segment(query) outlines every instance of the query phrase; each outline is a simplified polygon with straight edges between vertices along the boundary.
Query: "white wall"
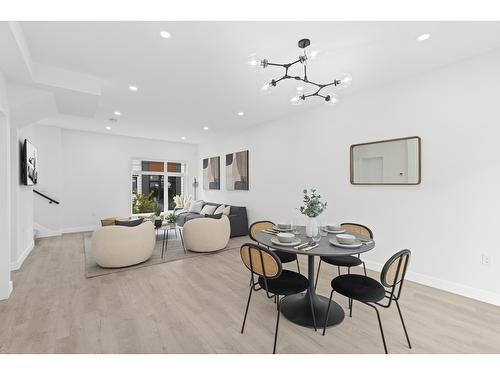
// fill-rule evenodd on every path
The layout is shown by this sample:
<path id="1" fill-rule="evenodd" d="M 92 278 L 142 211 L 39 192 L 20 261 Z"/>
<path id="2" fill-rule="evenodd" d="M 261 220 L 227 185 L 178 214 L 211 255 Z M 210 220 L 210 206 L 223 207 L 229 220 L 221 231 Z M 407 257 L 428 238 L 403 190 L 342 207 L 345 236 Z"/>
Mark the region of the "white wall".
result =
<path id="1" fill-rule="evenodd" d="M 199 191 L 205 200 L 247 206 L 250 222 L 261 219 L 282 220 L 294 218 L 304 220 L 295 209 L 300 205 L 302 188 L 316 187 L 329 203 L 328 210 L 319 219 L 332 222 L 346 221 L 364 223 L 373 229 L 377 243 L 376 249 L 364 256 L 372 268 L 379 268 L 392 253 L 403 248 L 411 248 L 413 256 L 409 277 L 415 280 L 500 305 L 500 247 L 494 242 L 498 227 L 500 171 L 500 112 L 498 108 L 498 93 L 500 89 L 500 52 L 452 65 L 372 91 L 347 96 L 337 108 L 320 107 L 256 127 L 199 147 L 199 176 L 201 180 L 201 158 L 221 155 L 221 191 Z M 416 135 L 422 137 L 422 184 L 415 186 L 354 186 L 349 183 L 349 146 L 357 143 Z M 225 191 L 224 156 L 227 152 L 250 150 L 250 192 Z M 482 253 L 491 255 L 491 266 L 482 265 Z M 286 93 L 275 92 L 286 100 Z"/>
<path id="2" fill-rule="evenodd" d="M 16 270 L 20 268 L 25 259 L 34 247 L 33 220 L 33 203 L 34 199 L 33 194 L 33 186 L 25 186 L 21 181 L 21 152 L 24 140 L 27 139 L 34 143 L 33 125 L 20 128 L 11 128 L 11 228 L 11 269 Z"/>
<path id="3" fill-rule="evenodd" d="M 0 300 L 8 298 L 12 289 L 12 284 L 10 279 L 11 235 L 10 217 L 11 213 L 10 190 L 11 186 L 10 165 L 10 131 L 9 112 L 7 102 L 5 84 L 3 74 L 0 70 L 0 240 Z"/>
<path id="4" fill-rule="evenodd" d="M 35 219 L 55 232 L 66 232 L 90 230 L 99 224 L 100 219 L 112 216 L 128 216 L 130 212 L 131 188 L 131 160 L 137 158 L 160 160 L 185 161 L 188 169 L 187 185 L 190 190 L 196 159 L 197 146 L 188 144 L 152 140 L 63 129 L 56 129 L 51 127 L 36 125 L 37 130 L 35 132 L 40 163 L 40 188 L 61 201 L 61 206 L 48 208 L 46 202 L 36 202 Z M 57 218 L 48 216 L 58 211 L 60 224 L 57 229 Z M 57 164 L 57 158 L 63 162 Z"/>
<path id="5" fill-rule="evenodd" d="M 33 129 L 34 140 L 33 141 L 38 153 L 38 181 L 36 189 L 45 194 L 58 201 L 61 200 L 63 188 L 62 173 L 63 158 L 62 153 L 62 132 L 61 128 L 49 126 L 35 125 Z M 61 205 L 51 204 L 45 199 L 39 196 L 34 196 L 34 221 L 37 225 L 38 234 L 47 235 L 57 235 L 61 233 L 62 215 L 62 210 Z"/>

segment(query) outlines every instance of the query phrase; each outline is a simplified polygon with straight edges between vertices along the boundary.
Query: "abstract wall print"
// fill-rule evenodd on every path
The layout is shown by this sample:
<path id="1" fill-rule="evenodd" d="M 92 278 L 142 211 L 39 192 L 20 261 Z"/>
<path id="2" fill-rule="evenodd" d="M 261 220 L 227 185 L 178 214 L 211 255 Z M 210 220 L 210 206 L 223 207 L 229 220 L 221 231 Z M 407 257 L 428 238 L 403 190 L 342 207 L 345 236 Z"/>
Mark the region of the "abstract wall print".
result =
<path id="1" fill-rule="evenodd" d="M 23 144 L 22 167 L 22 180 L 25 185 L 29 186 L 36 185 L 38 176 L 37 163 L 37 149 L 26 139 Z"/>
<path id="2" fill-rule="evenodd" d="M 220 156 L 203 159 L 203 190 L 220 190 L 220 157 Z"/>
<path id="3" fill-rule="evenodd" d="M 249 190 L 249 151 L 247 150 L 230 154 L 226 154 L 226 184 L 227 190 Z"/>

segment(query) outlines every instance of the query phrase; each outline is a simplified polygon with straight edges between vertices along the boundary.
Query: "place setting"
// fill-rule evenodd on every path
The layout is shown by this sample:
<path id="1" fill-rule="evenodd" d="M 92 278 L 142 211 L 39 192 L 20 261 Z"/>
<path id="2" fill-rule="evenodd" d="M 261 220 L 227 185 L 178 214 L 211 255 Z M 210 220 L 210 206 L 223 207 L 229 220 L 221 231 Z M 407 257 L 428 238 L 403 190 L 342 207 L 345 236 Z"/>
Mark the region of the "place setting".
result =
<path id="1" fill-rule="evenodd" d="M 304 242 L 298 237 L 301 233 L 300 229 L 296 226 L 292 224 L 283 223 L 279 223 L 270 229 L 263 230 L 263 232 L 275 235 L 270 240 L 274 245 L 286 247 L 292 247 L 297 250 L 308 251 L 318 247 L 321 239 L 321 235 L 318 230 L 316 236 L 311 237 L 309 241 Z"/>
<path id="2" fill-rule="evenodd" d="M 373 242 L 373 240 L 369 238 L 361 236 L 357 236 L 353 234 L 348 233 L 339 225 L 326 224 L 323 230 L 328 233 L 335 234 L 329 238 L 329 243 L 336 247 L 350 249 L 354 249 L 359 248 L 365 244 L 369 244 Z"/>

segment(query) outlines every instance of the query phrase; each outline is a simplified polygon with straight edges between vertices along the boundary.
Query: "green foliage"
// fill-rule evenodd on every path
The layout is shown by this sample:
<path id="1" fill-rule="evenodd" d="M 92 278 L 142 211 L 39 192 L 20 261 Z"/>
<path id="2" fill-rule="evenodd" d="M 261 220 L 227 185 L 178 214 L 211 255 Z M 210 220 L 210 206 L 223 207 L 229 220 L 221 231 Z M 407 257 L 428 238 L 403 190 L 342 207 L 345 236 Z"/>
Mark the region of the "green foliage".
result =
<path id="1" fill-rule="evenodd" d="M 132 206 L 133 210 L 133 214 L 148 213 L 152 213 L 155 209 L 155 201 L 153 197 L 154 192 L 151 192 L 151 193 L 147 195 L 141 194 L 135 194 L 133 198 Z"/>
<path id="2" fill-rule="evenodd" d="M 177 214 L 176 216 L 173 212 L 169 214 L 166 218 L 166 219 L 168 223 L 175 223 L 177 220 Z"/>
<path id="3" fill-rule="evenodd" d="M 160 217 L 161 213 L 161 206 L 158 201 L 157 199 L 154 199 L 153 207 L 154 211 L 156 217 Z"/>
<path id="4" fill-rule="evenodd" d="M 310 196 L 308 193 L 307 189 L 302 190 L 304 194 L 303 205 L 299 209 L 301 213 L 309 217 L 316 217 L 320 215 L 327 207 L 327 202 L 320 202 L 321 195 L 317 194 L 315 189 L 310 189 Z"/>

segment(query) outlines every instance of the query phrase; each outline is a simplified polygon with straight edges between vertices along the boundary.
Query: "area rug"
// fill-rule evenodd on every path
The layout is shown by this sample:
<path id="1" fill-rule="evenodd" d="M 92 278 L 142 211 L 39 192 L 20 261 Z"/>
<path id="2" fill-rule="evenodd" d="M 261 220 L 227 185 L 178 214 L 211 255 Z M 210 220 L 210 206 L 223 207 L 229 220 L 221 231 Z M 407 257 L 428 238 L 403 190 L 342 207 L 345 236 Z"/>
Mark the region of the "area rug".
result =
<path id="1" fill-rule="evenodd" d="M 84 236 L 85 268 L 85 276 L 88 278 L 105 275 L 113 273 L 127 271 L 133 269 L 141 268 L 174 261 L 187 259 L 200 256 L 210 256 L 216 253 L 198 253 L 188 251 L 185 254 L 181 242 L 172 232 L 168 241 L 168 247 L 163 259 L 161 258 L 162 240 L 162 236 L 158 234 L 152 257 L 148 260 L 142 263 L 128 267 L 118 268 L 101 268 L 96 262 L 91 249 L 91 242 L 92 232 L 86 232 Z M 233 249 L 239 249 L 243 243 L 250 241 L 248 236 L 231 238 L 226 248 L 216 252 L 218 253 Z"/>

